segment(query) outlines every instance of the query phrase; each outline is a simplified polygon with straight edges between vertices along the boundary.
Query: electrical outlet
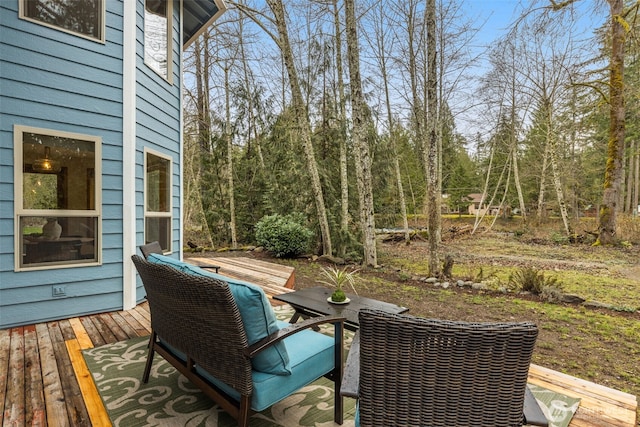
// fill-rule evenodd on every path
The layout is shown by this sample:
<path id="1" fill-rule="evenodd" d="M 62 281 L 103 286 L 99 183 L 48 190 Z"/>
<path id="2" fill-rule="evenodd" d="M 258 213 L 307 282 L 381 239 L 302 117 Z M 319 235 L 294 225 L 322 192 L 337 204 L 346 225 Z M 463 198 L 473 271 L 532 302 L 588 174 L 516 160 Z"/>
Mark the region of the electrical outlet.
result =
<path id="1" fill-rule="evenodd" d="M 52 293 L 53 297 L 61 297 L 66 296 L 66 286 L 56 285 L 55 284 L 52 288 Z"/>

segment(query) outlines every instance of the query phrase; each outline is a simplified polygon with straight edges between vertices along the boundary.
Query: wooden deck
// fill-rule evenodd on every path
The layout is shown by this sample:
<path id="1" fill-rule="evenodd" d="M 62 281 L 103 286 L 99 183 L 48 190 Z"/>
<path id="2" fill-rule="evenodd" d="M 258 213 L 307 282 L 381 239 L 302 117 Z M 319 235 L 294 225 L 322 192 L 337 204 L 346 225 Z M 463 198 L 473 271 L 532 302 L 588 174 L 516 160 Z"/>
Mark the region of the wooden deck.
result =
<path id="1" fill-rule="evenodd" d="M 111 426 L 80 353 L 80 350 L 150 334 L 150 316 L 147 303 L 143 303 L 131 310 L 99 314 L 40 324 L 0 330 L 0 426 Z M 530 382 L 581 398 L 581 405 L 570 427 L 603 426 L 635 427 L 636 423 L 637 400 L 634 396 L 541 367 L 533 365 L 530 371 Z M 226 273 L 222 261 L 206 259 L 221 266 L 220 273 Z M 270 292 L 279 291 L 277 287 Z"/>
<path id="2" fill-rule="evenodd" d="M 262 287 L 269 298 L 273 296 L 287 292 L 292 292 L 295 284 L 295 268 L 247 257 L 220 257 L 212 258 L 190 257 L 185 259 L 185 261 L 201 266 L 219 267 L 218 273 L 225 276 L 257 284 Z"/>

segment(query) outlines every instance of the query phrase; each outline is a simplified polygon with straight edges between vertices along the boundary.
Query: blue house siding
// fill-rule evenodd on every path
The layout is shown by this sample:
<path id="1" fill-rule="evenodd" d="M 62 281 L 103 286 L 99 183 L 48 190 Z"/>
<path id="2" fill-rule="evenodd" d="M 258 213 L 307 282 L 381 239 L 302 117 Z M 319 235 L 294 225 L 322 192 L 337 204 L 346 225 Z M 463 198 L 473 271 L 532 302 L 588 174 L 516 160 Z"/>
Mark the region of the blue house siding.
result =
<path id="1" fill-rule="evenodd" d="M 179 254 L 181 250 L 180 233 L 180 197 L 181 175 L 180 171 L 181 147 L 181 80 L 180 69 L 181 61 L 180 24 L 179 15 L 180 5 L 178 1 L 173 1 L 173 7 L 172 24 L 173 28 L 172 37 L 172 76 L 171 81 L 164 79 L 144 63 L 144 25 L 143 8 L 138 7 L 137 26 L 138 39 L 137 52 L 137 71 L 136 106 L 138 149 L 142 150 L 146 147 L 171 158 L 172 162 L 173 180 L 172 191 L 173 201 L 172 252 Z M 139 242 L 143 243 L 144 224 L 142 224 Z M 140 165 L 144 166 L 144 156 L 142 156 Z M 137 295 L 144 295 L 140 287 Z M 140 191 L 145 181 L 140 180 Z"/>
<path id="2" fill-rule="evenodd" d="M 144 0 L 106 0 L 105 43 L 97 42 L 19 18 L 18 9 L 19 0 L 0 1 L 0 328 L 119 309 L 145 298 L 141 282 L 136 279 L 129 256 L 144 240 L 144 205 L 145 149 L 172 159 L 172 235 L 171 248 L 176 258 L 181 256 L 181 149 L 181 58 L 183 41 L 188 44 L 225 9 L 221 0 L 173 0 L 172 21 L 172 77 L 168 82 L 144 63 Z M 101 182 L 99 204 L 101 223 L 98 245 L 100 252 L 99 263 L 63 267 L 47 266 L 16 271 L 15 236 L 16 212 L 14 188 L 14 133 L 17 126 L 99 137 L 101 152 L 99 167 Z M 65 288 L 66 296 L 54 297 L 53 285 Z M 185 32 L 181 35 L 180 10 L 185 11 Z"/>
<path id="3" fill-rule="evenodd" d="M 0 63 L 2 67 L 0 71 L 0 152 L 1 156 L 0 215 L 0 327 L 62 318 L 82 314 L 118 309 L 122 307 L 122 207 L 123 193 L 122 170 L 122 93 L 123 5 L 121 1 L 106 1 L 106 43 L 98 43 L 18 18 L 18 0 L 0 2 Z M 102 249 L 102 265 L 14 272 L 14 221 L 13 154 L 15 125 L 21 125 L 101 137 L 102 149 L 102 232 L 100 245 Z M 66 297 L 52 298 L 53 284 L 65 287 Z"/>

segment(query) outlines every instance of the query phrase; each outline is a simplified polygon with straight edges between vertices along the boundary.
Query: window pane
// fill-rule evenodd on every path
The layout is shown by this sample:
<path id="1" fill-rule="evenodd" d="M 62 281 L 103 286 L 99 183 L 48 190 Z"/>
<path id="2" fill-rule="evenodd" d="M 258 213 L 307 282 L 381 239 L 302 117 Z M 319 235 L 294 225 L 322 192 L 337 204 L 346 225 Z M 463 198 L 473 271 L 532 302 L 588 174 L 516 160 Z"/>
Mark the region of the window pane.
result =
<path id="1" fill-rule="evenodd" d="M 61 264 L 72 264 L 86 262 L 98 262 L 96 234 L 98 221 L 96 217 L 49 217 L 21 216 L 20 220 L 22 256 L 21 266 L 50 263 Z"/>
<path id="2" fill-rule="evenodd" d="M 168 43 L 169 25 L 167 6 L 167 0 L 145 0 L 145 62 L 159 74 L 165 78 L 168 78 L 168 71 L 169 47 Z"/>
<path id="3" fill-rule="evenodd" d="M 147 244 L 157 240 L 161 244 L 162 249 L 166 251 L 171 250 L 170 242 L 171 238 L 171 218 L 167 217 L 147 217 L 145 221 L 145 240 Z"/>
<path id="4" fill-rule="evenodd" d="M 52 25 L 97 39 L 101 39 L 102 20 L 102 0 L 24 0 L 24 13 L 27 17 Z"/>
<path id="5" fill-rule="evenodd" d="M 95 210 L 95 142 L 89 141 L 24 132 L 23 137 L 23 209 L 82 210 Z"/>
<path id="6" fill-rule="evenodd" d="M 170 160 L 165 159 L 151 154 L 147 154 L 147 174 L 146 178 L 147 186 L 147 212 L 170 212 Z"/>

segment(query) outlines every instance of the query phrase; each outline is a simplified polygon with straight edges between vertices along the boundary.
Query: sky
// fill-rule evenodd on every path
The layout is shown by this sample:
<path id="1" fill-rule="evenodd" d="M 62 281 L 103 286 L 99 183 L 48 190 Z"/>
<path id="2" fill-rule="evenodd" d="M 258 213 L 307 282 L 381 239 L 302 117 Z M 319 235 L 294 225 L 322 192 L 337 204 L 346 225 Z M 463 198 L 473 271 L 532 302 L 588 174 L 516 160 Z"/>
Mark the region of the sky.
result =
<path id="1" fill-rule="evenodd" d="M 492 46 L 496 40 L 505 35 L 521 14 L 523 7 L 530 4 L 531 0 L 463 0 L 467 16 L 474 21 L 475 25 L 479 30 L 472 45 L 477 46 L 478 52 L 484 51 L 486 46 Z M 605 21 L 608 10 L 596 9 L 597 0 L 579 0 L 575 5 L 579 18 L 576 29 L 584 34 L 581 38 L 591 37 L 594 29 L 600 27 Z M 473 138 L 476 133 L 485 134 L 486 130 L 478 128 L 474 121 L 477 116 L 474 109 L 470 111 L 459 115 L 456 120 L 458 126 L 457 130 L 469 138 Z M 489 71 L 489 57 L 486 51 L 480 55 L 479 65 L 475 69 L 475 74 L 481 75 Z M 549 1 L 537 0 L 541 6 Z"/>

